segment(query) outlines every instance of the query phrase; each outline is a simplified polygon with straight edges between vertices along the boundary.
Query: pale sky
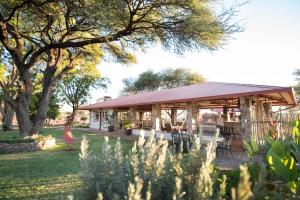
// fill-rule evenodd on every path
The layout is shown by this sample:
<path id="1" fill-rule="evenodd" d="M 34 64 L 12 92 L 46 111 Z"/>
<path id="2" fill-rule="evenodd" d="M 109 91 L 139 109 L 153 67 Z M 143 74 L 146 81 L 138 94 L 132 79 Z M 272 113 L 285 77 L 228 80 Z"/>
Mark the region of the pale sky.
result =
<path id="1" fill-rule="evenodd" d="M 114 63 L 102 63 L 97 65 L 103 76 L 109 77 L 112 83 L 107 91 L 96 90 L 92 91 L 92 98 L 89 103 L 94 103 L 95 100 L 105 95 L 112 96 L 113 98 L 118 97 L 123 86 L 122 81 L 124 78 L 135 77 L 140 73 L 150 69 L 157 71 L 167 68 L 187 67 L 202 74 L 207 81 L 261 84 L 284 86 L 292 86 L 295 82 L 292 74 L 295 69 L 300 67 L 300 0 L 252 0 L 241 8 L 237 18 L 245 20 L 242 23 L 245 31 L 234 35 L 222 49 L 213 52 L 203 51 L 191 53 L 187 53 L 182 56 L 166 52 L 158 46 L 149 49 L 144 53 L 136 52 L 137 64 L 128 66 Z"/>

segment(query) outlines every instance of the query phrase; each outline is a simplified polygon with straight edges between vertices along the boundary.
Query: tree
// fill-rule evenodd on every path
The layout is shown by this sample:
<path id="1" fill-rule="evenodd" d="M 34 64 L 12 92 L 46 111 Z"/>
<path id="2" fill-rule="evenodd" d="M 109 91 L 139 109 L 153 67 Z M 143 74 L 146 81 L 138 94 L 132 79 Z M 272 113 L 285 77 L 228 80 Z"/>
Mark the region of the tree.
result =
<path id="1" fill-rule="evenodd" d="M 17 92 L 18 79 L 17 70 L 16 66 L 12 63 L 10 57 L 0 44 L 0 110 L 2 117 L 2 126 L 5 131 L 8 130 L 8 131 L 13 129 L 12 123 L 14 114 L 14 110 L 4 99 L 5 96 L 15 96 Z"/>
<path id="2" fill-rule="evenodd" d="M 157 90 L 160 88 L 171 88 L 189 85 L 204 82 L 204 79 L 201 74 L 197 73 L 185 68 L 179 68 L 175 69 L 170 68 L 156 73 L 151 70 L 142 73 L 135 79 L 131 78 L 127 78 L 123 80 L 124 86 L 122 93 L 125 94 L 134 94 L 148 92 Z"/>
<path id="3" fill-rule="evenodd" d="M 160 86 L 163 88 L 172 88 L 184 86 L 204 82 L 204 79 L 201 74 L 200 74 L 196 72 L 192 72 L 191 70 L 184 68 L 180 68 L 174 69 L 170 68 L 161 72 L 161 82 Z"/>
<path id="4" fill-rule="evenodd" d="M 297 83 L 295 87 L 294 86 L 296 94 L 298 97 L 300 94 L 300 69 L 296 69 L 293 74 L 295 76 L 295 80 L 297 81 Z"/>
<path id="5" fill-rule="evenodd" d="M 129 78 L 123 80 L 125 87 L 122 92 L 122 93 L 127 94 L 134 94 L 147 92 L 157 90 L 160 86 L 161 78 L 159 73 L 155 73 L 151 70 L 149 70 L 140 74 L 139 75 L 137 79 Z"/>
<path id="6" fill-rule="evenodd" d="M 59 0 L 18 0 L 14 1 L 0 1 L 0 41 L 11 56 L 18 71 L 18 78 L 20 82 L 20 89 L 16 97 L 5 96 L 5 101 L 9 103 L 15 110 L 21 136 L 38 133 L 46 117 L 47 109 L 56 84 L 68 71 L 78 65 L 77 60 L 86 57 L 86 46 L 95 45 L 95 48 L 101 49 L 104 55 L 110 54 L 116 57 L 116 61 L 127 63 L 134 60 L 134 56 L 129 53 L 129 49 L 144 47 L 152 43 L 160 43 L 166 49 L 177 53 L 181 53 L 188 49 L 200 48 L 212 50 L 216 49 L 233 33 L 240 30 L 239 26 L 231 20 L 235 13 L 233 9 L 226 10 L 219 14 L 215 13 L 210 1 L 196 1 L 192 0 L 182 1 L 166 0 L 162 1 L 130 0 Z M 43 73 L 42 90 L 36 116 L 32 124 L 29 115 L 29 105 L 33 90 L 33 85 L 30 75 L 32 69 L 36 64 L 40 66 Z M 42 57 L 45 62 L 39 63 Z"/>
<path id="7" fill-rule="evenodd" d="M 104 89 L 102 88 L 107 88 L 109 81 L 107 78 L 100 78 L 100 73 L 96 70 L 93 74 L 89 69 L 88 71 L 84 70 L 81 69 L 80 72 L 73 72 L 73 73 L 66 76 L 59 82 L 58 87 L 58 95 L 60 98 L 60 102 L 64 102 L 72 107 L 72 112 L 69 119 L 69 124 L 73 124 L 75 117 L 77 109 L 78 111 L 79 106 L 87 102 L 90 97 L 91 97 L 90 92 L 91 88 Z"/>

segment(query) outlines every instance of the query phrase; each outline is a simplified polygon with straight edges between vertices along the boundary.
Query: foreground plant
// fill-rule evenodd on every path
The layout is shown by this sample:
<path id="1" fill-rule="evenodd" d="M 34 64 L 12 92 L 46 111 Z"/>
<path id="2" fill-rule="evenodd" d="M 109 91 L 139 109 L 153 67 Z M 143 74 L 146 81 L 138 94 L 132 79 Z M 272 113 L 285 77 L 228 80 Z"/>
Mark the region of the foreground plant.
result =
<path id="1" fill-rule="evenodd" d="M 215 158 L 215 143 L 208 144 L 205 151 L 200 149 L 200 142 L 197 138 L 194 146 L 189 154 L 173 153 L 172 149 L 168 148 L 168 142 L 162 139 L 156 140 L 154 135 L 146 140 L 144 137 L 140 137 L 138 141 L 134 143 L 132 150 L 127 154 L 122 153 L 120 139 L 117 140 L 114 148 L 110 145 L 107 136 L 101 150 L 100 155 L 94 156 L 88 152 L 88 142 L 84 138 L 81 144 L 80 162 L 83 169 L 83 179 L 86 192 L 84 196 L 88 199 L 95 199 L 98 197 L 105 199 L 205 199 L 216 198 L 223 199 L 225 192 L 226 182 L 222 183 L 220 193 L 213 189 L 216 181 L 216 174 L 213 162 Z"/>

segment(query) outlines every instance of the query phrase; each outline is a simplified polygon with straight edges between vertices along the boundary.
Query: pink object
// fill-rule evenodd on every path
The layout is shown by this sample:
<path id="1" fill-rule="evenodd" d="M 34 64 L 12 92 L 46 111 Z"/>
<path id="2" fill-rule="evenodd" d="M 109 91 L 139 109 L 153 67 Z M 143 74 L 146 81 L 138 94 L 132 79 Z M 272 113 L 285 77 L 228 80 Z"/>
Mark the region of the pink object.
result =
<path id="1" fill-rule="evenodd" d="M 70 126 L 65 126 L 64 129 L 64 139 L 66 144 L 73 144 L 73 139 L 74 139 L 72 134 Z"/>

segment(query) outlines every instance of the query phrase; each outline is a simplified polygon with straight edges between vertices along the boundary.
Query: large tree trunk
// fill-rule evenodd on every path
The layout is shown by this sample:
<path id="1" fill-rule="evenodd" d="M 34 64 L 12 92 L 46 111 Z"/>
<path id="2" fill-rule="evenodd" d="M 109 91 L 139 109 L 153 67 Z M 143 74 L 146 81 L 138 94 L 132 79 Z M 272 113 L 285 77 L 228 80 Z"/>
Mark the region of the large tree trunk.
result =
<path id="1" fill-rule="evenodd" d="M 33 89 L 32 82 L 31 83 L 29 68 L 27 68 L 19 66 L 18 70 L 19 70 L 20 79 L 21 83 L 18 96 L 16 98 L 13 102 L 9 102 L 14 109 L 16 113 L 17 122 L 18 122 L 20 136 L 23 138 L 30 135 L 32 127 L 32 123 L 29 114 L 29 106 L 32 94 Z"/>
<path id="2" fill-rule="evenodd" d="M 14 129 L 13 128 L 12 123 L 14 114 L 14 110 L 6 101 L 4 104 L 4 115 L 2 121 L 3 119 L 3 128 L 7 129 L 6 130 L 6 131 L 10 131 Z"/>
<path id="3" fill-rule="evenodd" d="M 74 124 L 75 116 L 78 109 L 78 106 L 74 105 L 72 107 L 72 112 L 68 120 L 68 122 L 72 127 Z"/>
<path id="4" fill-rule="evenodd" d="M 177 110 L 175 108 L 171 108 L 171 123 L 172 125 L 176 125 L 176 124 Z"/>
<path id="5" fill-rule="evenodd" d="M 29 114 L 29 98 L 25 97 L 22 94 L 23 98 L 17 102 L 16 103 L 15 110 L 18 123 L 19 128 L 19 132 L 22 138 L 23 138 L 30 135 L 32 127 L 32 123 Z"/>
<path id="6" fill-rule="evenodd" d="M 47 118 L 47 114 L 48 108 L 52 94 L 53 94 L 53 88 L 50 82 L 50 86 L 49 84 L 45 85 L 44 83 L 43 88 L 39 102 L 39 104 L 37 112 L 33 122 L 33 126 L 31 132 L 31 134 L 38 134 L 43 127 L 44 123 Z"/>
<path id="7" fill-rule="evenodd" d="M 53 51 L 49 51 L 48 54 L 48 61 L 46 69 L 44 72 L 43 77 L 43 81 L 42 85 L 43 87 L 41 95 L 39 101 L 38 109 L 35 117 L 33 122 L 33 126 L 31 132 L 31 134 L 38 134 L 43 127 L 44 123 L 47 118 L 47 114 L 48 108 L 52 94 L 53 94 L 54 87 L 59 78 L 55 78 L 55 73 L 57 69 L 57 64 L 58 60 L 55 59 L 55 54 L 54 56 Z"/>

